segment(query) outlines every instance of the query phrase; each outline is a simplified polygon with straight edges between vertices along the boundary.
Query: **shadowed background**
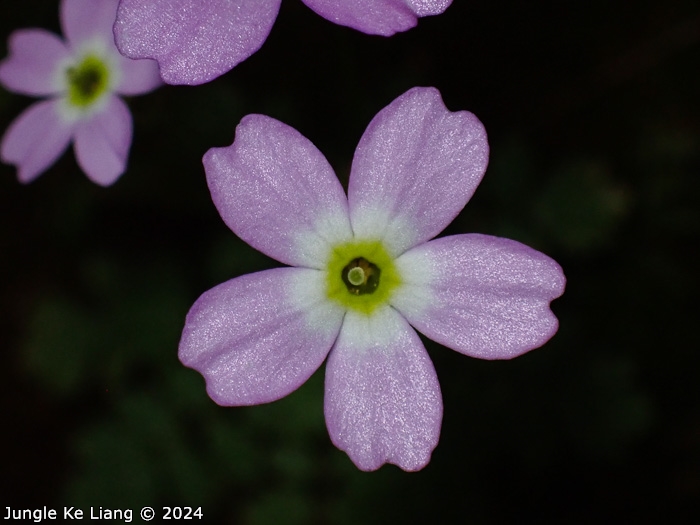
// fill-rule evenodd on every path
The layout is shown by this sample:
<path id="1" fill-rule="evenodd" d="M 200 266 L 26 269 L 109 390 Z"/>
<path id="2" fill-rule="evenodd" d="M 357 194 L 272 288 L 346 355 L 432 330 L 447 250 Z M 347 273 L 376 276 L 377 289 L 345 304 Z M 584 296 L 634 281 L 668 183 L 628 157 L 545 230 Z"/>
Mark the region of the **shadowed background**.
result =
<path id="1" fill-rule="evenodd" d="M 700 402 L 697 320 L 700 216 L 700 9 L 694 0 L 638 1 L 635 6 L 616 0 L 571 1 L 457 0 L 443 15 L 421 20 L 417 28 L 389 39 L 370 36 L 327 22 L 296 0 L 285 0 L 270 36 L 260 51 L 217 81 L 197 87 L 166 87 L 129 101 L 136 125 L 128 170 L 110 189 L 91 184 L 79 170 L 71 151 L 30 186 L 19 185 L 12 167 L 0 164 L 0 356 L 0 405 L 3 414 L 1 508 L 79 507 L 201 506 L 206 521 L 242 524 L 458 523 L 686 523 L 700 511 Z M 476 232 L 514 238 L 550 255 L 562 265 L 569 282 L 564 296 L 552 304 L 561 328 L 549 344 L 513 361 L 489 362 L 472 359 L 425 340 L 440 380 L 445 406 L 441 440 L 428 467 L 410 475 L 392 466 L 364 474 L 330 443 L 323 419 L 323 367 L 299 390 L 279 402 L 257 407 L 220 408 L 206 396 L 202 377 L 177 362 L 177 346 L 186 312 L 201 292 L 241 274 L 279 265 L 241 242 L 222 222 L 208 194 L 200 158 L 209 147 L 230 145 L 238 122 L 247 113 L 264 113 L 295 127 L 318 146 L 346 185 L 354 148 L 370 119 L 393 99 L 415 85 L 437 86 L 450 110 L 472 110 L 485 124 L 491 144 L 491 163 L 477 194 L 444 234 Z M 58 2 L 30 0 L 0 7 L 0 56 L 7 56 L 7 35 L 19 27 L 42 27 L 58 32 Z M 33 101 L 0 89 L 0 130 Z"/>

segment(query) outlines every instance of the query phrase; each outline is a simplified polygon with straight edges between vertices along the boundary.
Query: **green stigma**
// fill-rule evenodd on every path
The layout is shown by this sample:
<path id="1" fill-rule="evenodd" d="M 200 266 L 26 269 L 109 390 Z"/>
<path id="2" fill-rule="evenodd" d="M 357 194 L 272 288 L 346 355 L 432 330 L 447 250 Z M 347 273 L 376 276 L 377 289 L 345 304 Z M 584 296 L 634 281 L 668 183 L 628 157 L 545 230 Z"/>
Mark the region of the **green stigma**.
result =
<path id="1" fill-rule="evenodd" d="M 333 300 L 347 308 L 369 315 L 378 307 L 388 302 L 394 290 L 402 283 L 392 259 L 380 241 L 353 241 L 334 247 L 327 269 L 327 295 L 329 299 Z"/>
<path id="2" fill-rule="evenodd" d="M 77 66 L 69 67 L 66 71 L 66 75 L 68 82 L 68 101 L 73 106 L 84 108 L 94 103 L 107 89 L 109 78 L 109 71 L 104 61 L 92 55 L 87 55 Z"/>

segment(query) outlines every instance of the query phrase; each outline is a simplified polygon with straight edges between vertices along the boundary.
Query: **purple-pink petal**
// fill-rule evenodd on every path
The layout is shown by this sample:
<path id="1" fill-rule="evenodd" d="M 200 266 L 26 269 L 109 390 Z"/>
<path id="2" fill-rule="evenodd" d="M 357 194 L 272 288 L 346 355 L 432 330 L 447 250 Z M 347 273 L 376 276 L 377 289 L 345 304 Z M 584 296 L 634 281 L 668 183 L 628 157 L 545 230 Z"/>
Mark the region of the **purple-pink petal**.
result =
<path id="1" fill-rule="evenodd" d="M 179 358 L 183 364 L 199 371 L 206 379 L 208 395 L 220 405 L 249 405 L 269 402 L 285 396 L 303 384 L 323 362 L 339 332 L 343 317 L 343 309 L 328 306 L 324 296 L 324 274 L 316 270 L 293 268 L 277 268 L 232 279 L 204 293 L 195 303 L 188 314 L 179 347 Z"/>
<path id="2" fill-rule="evenodd" d="M 330 437 L 335 445 L 346 452 L 354 463 L 362 470 L 375 470 L 385 463 L 391 463 L 409 471 L 419 470 L 427 464 L 439 438 L 442 415 L 442 400 L 439 385 L 433 365 L 419 338 L 403 317 L 390 307 L 385 307 L 370 316 L 348 311 L 339 336 L 329 356 L 326 371 L 325 415 Z"/>
<path id="3" fill-rule="evenodd" d="M 212 199 L 226 224 L 247 243 L 276 260 L 291 265 L 322 269 L 325 264 L 331 245 L 352 238 L 344 191 L 326 159 L 311 142 L 290 126 L 264 115 L 249 115 L 244 117 L 236 129 L 236 136 L 232 145 L 224 148 L 212 148 L 204 155 L 203 162 Z"/>
<path id="4" fill-rule="evenodd" d="M 426 336 L 452 349 L 470 356 L 485 359 L 510 359 L 542 345 L 553 336 L 558 327 L 558 322 L 548 304 L 564 292 L 565 280 L 561 267 L 549 257 L 516 241 L 479 234 L 467 234 L 440 238 L 418 246 L 401 255 L 395 262 L 404 282 L 391 299 L 391 304 L 418 330 Z"/>
<path id="5" fill-rule="evenodd" d="M 76 51 L 85 41 L 96 39 L 110 43 L 114 42 L 112 29 L 116 16 L 118 0 L 62 0 L 60 6 L 60 20 L 63 33 L 69 45 Z"/>
<path id="6" fill-rule="evenodd" d="M 402 0 L 406 5 L 410 7 L 413 12 L 420 17 L 442 14 L 451 4 L 453 0 Z"/>
<path id="7" fill-rule="evenodd" d="M 7 129 L 0 145 L 0 155 L 3 162 L 16 165 L 18 169 L 18 178 L 20 182 L 29 183 L 37 177 L 59 158 L 69 145 L 74 127 L 59 115 L 58 100 L 47 100 L 32 105 L 15 119 Z"/>
<path id="8" fill-rule="evenodd" d="M 408 30 L 416 25 L 419 17 L 440 14 L 450 5 L 452 0 L 302 0 L 306 5 L 323 17 L 335 23 L 353 28 L 366 33 L 390 36 L 397 32 Z"/>
<path id="9" fill-rule="evenodd" d="M 45 96 L 57 94 L 63 90 L 65 85 L 61 80 L 60 64 L 70 58 L 70 54 L 65 44 L 57 35 L 41 29 L 27 29 L 14 31 L 9 37 L 9 56 L 0 63 L 0 83 L 9 90 L 19 93 L 34 96 Z"/>
<path id="10" fill-rule="evenodd" d="M 158 61 L 163 79 L 169 84 L 199 84 L 209 81 L 230 70 L 260 48 L 268 36 L 279 10 L 280 0 L 212 0 L 197 2 L 190 0 L 121 0 L 114 29 L 117 47 L 125 55 L 131 58 L 151 58 Z"/>
<path id="11" fill-rule="evenodd" d="M 144 94 L 153 90 L 162 85 L 162 81 L 157 64 L 158 63 L 152 60 L 144 59 L 136 60 L 117 55 L 116 61 L 121 72 L 119 84 L 114 87 L 114 91 L 121 95 L 131 96 Z"/>
<path id="12" fill-rule="evenodd" d="M 361 238 L 381 238 L 391 253 L 398 255 L 409 248 L 432 238 L 440 232 L 454 219 L 474 193 L 486 169 L 489 151 L 486 134 L 482 123 L 471 113 L 466 111 L 450 112 L 445 106 L 437 89 L 417 87 L 410 90 L 396 99 L 374 117 L 362 137 L 354 156 L 348 191 L 351 221 L 354 233 Z"/>
<path id="13" fill-rule="evenodd" d="M 132 137 L 132 118 L 129 110 L 125 103 L 117 96 L 110 96 L 104 108 L 86 120 L 82 120 L 76 125 L 74 146 L 77 161 L 90 180 L 102 186 L 108 186 L 114 183 L 125 170 Z"/>

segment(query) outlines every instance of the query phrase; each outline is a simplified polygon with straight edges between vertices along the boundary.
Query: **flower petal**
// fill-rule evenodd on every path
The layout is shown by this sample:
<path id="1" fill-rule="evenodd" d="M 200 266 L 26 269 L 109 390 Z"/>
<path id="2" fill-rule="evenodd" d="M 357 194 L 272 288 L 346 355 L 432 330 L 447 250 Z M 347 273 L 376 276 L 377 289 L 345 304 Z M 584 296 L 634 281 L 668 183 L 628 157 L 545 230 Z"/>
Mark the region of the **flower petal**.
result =
<path id="1" fill-rule="evenodd" d="M 0 63 L 0 81 L 7 89 L 19 93 L 34 96 L 44 96 L 57 94 L 65 89 L 65 81 L 61 75 L 61 64 L 70 58 L 70 54 L 65 44 L 57 35 L 41 29 L 28 29 L 13 32 L 9 39 L 9 56 Z"/>
<path id="2" fill-rule="evenodd" d="M 478 186 L 488 163 L 488 146 L 484 127 L 474 115 L 466 111 L 451 113 L 444 105 L 436 88 L 413 88 L 395 100 L 375 116 L 362 137 L 355 153 L 349 184 L 348 196 L 352 227 L 357 237 L 381 239 L 395 257 L 409 248 L 432 238 L 445 228 L 463 208 Z"/>
<path id="3" fill-rule="evenodd" d="M 355 0 L 351 2 L 344 0 L 302 0 L 306 5 L 323 17 L 338 24 L 350 27 L 369 34 L 375 34 L 389 36 L 397 32 L 408 30 L 416 25 L 418 17 L 440 14 L 451 4 L 452 0 Z"/>
<path id="4" fill-rule="evenodd" d="M 348 218 L 347 201 L 343 190 L 326 159 L 311 142 L 294 129 L 274 119 L 261 115 L 247 115 L 238 126 L 234 143 L 227 148 L 212 148 L 204 155 L 203 162 L 213 200 L 224 221 L 238 236 L 257 249 L 283 263 L 320 269 L 324 268 L 332 244 L 350 239 L 352 235 Z"/>
<path id="5" fill-rule="evenodd" d="M 114 40 L 112 31 L 116 16 L 118 0 L 62 0 L 60 6 L 60 20 L 63 33 L 72 49 L 78 49 L 85 40 L 98 39 L 112 44 Z"/>
<path id="6" fill-rule="evenodd" d="M 122 53 L 131 58 L 152 58 L 158 61 L 163 79 L 169 84 L 199 84 L 207 82 L 228 71 L 259 49 L 267 38 L 279 10 L 280 0 L 210 0 L 206 2 L 194 2 L 190 0 L 121 0 L 114 28 L 117 46 Z"/>
<path id="7" fill-rule="evenodd" d="M 132 137 L 132 119 L 130 111 L 126 105 L 119 97 L 111 96 L 104 109 L 96 113 L 88 120 L 80 121 L 76 128 L 74 147 L 77 159 L 79 164 L 90 180 L 102 186 L 108 186 L 114 183 L 125 170 Z"/>
<path id="8" fill-rule="evenodd" d="M 5 133 L 0 148 L 0 152 L 3 162 L 16 165 L 18 169 L 18 178 L 20 182 L 26 183 L 30 182 L 36 178 L 61 156 L 68 146 L 72 136 L 73 126 L 60 116 L 57 100 L 47 100 L 32 105 L 15 119 L 10 125 Z"/>
<path id="9" fill-rule="evenodd" d="M 565 280 L 561 267 L 549 257 L 516 241 L 478 234 L 469 234 L 440 238 L 416 247 L 400 256 L 395 262 L 404 283 L 393 296 L 391 302 L 415 328 L 428 337 L 461 353 L 482 359 L 509 359 L 542 345 L 553 336 L 558 327 L 558 321 L 549 308 L 550 301 L 560 296 L 564 292 Z"/>
<path id="10" fill-rule="evenodd" d="M 155 89 L 163 84 L 156 61 L 145 59 L 134 60 L 120 55 L 116 62 L 121 71 L 119 83 L 114 89 L 117 93 L 128 96 L 144 94 Z"/>
<path id="11" fill-rule="evenodd" d="M 442 416 L 442 402 L 439 384 L 431 361 L 420 339 L 403 317 L 390 307 L 385 307 L 369 316 L 348 310 L 339 336 L 329 356 L 326 373 L 325 415 L 328 428 L 333 443 L 348 454 L 353 462 L 362 470 L 375 470 L 387 461 L 409 471 L 422 469 L 429 461 L 432 451 L 438 443 Z"/>
<path id="12" fill-rule="evenodd" d="M 453 0 L 404 0 L 404 3 L 419 17 L 442 14 L 451 4 Z"/>
<path id="13" fill-rule="evenodd" d="M 315 270 L 292 268 L 277 268 L 232 279 L 204 293 L 195 303 L 188 314 L 179 349 L 179 358 L 183 364 L 199 371 L 206 378 L 208 395 L 220 405 L 249 405 L 269 402 L 285 396 L 303 384 L 323 362 L 339 332 L 344 310 L 329 303 L 325 297 L 323 273 Z"/>

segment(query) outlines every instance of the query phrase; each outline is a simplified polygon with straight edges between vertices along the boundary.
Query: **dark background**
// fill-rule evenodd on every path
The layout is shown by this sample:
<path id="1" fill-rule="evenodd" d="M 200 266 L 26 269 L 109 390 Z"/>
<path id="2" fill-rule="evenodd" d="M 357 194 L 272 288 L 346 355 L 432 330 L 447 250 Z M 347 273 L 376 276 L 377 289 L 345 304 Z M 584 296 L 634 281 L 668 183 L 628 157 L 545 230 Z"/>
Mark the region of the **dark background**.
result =
<path id="1" fill-rule="evenodd" d="M 202 506 L 205 520 L 239 524 L 462 523 L 692 523 L 700 510 L 700 409 L 698 323 L 698 234 L 700 230 L 700 8 L 695 0 L 636 1 L 601 0 L 573 1 L 458 0 L 441 16 L 422 19 L 416 29 L 390 38 L 370 36 L 327 22 L 297 0 L 285 0 L 270 37 L 259 52 L 218 80 L 199 87 L 171 87 L 129 100 L 136 125 L 128 172 L 110 189 L 94 185 L 79 171 L 71 150 L 30 186 L 18 184 L 12 167 L 0 164 L 0 404 L 2 412 L 0 505 L 18 508 L 77 506 L 139 509 L 143 505 Z M 296 128 L 316 144 L 346 183 L 354 148 L 370 119 L 393 99 L 415 85 L 437 86 L 450 110 L 470 109 L 484 122 L 490 138 L 491 163 L 478 192 L 446 233 L 479 232 L 517 239 L 560 261 L 569 281 L 564 296 L 553 304 L 561 330 L 543 347 L 512 361 L 480 362 L 426 341 L 441 383 L 445 408 L 441 440 L 428 467 L 412 475 L 388 465 L 373 473 L 362 473 L 329 441 L 323 417 L 323 368 L 302 388 L 281 401 L 258 407 L 220 408 L 206 396 L 202 377 L 177 362 L 177 345 L 187 309 L 202 292 L 237 275 L 279 265 L 245 245 L 221 222 L 208 193 L 200 158 L 209 147 L 229 145 L 242 115 L 264 112 Z M 57 1 L 4 2 L 0 10 L 0 56 L 5 57 L 8 33 L 19 27 L 44 27 L 58 32 Z M 0 89 L 0 131 L 33 101 Z"/>

